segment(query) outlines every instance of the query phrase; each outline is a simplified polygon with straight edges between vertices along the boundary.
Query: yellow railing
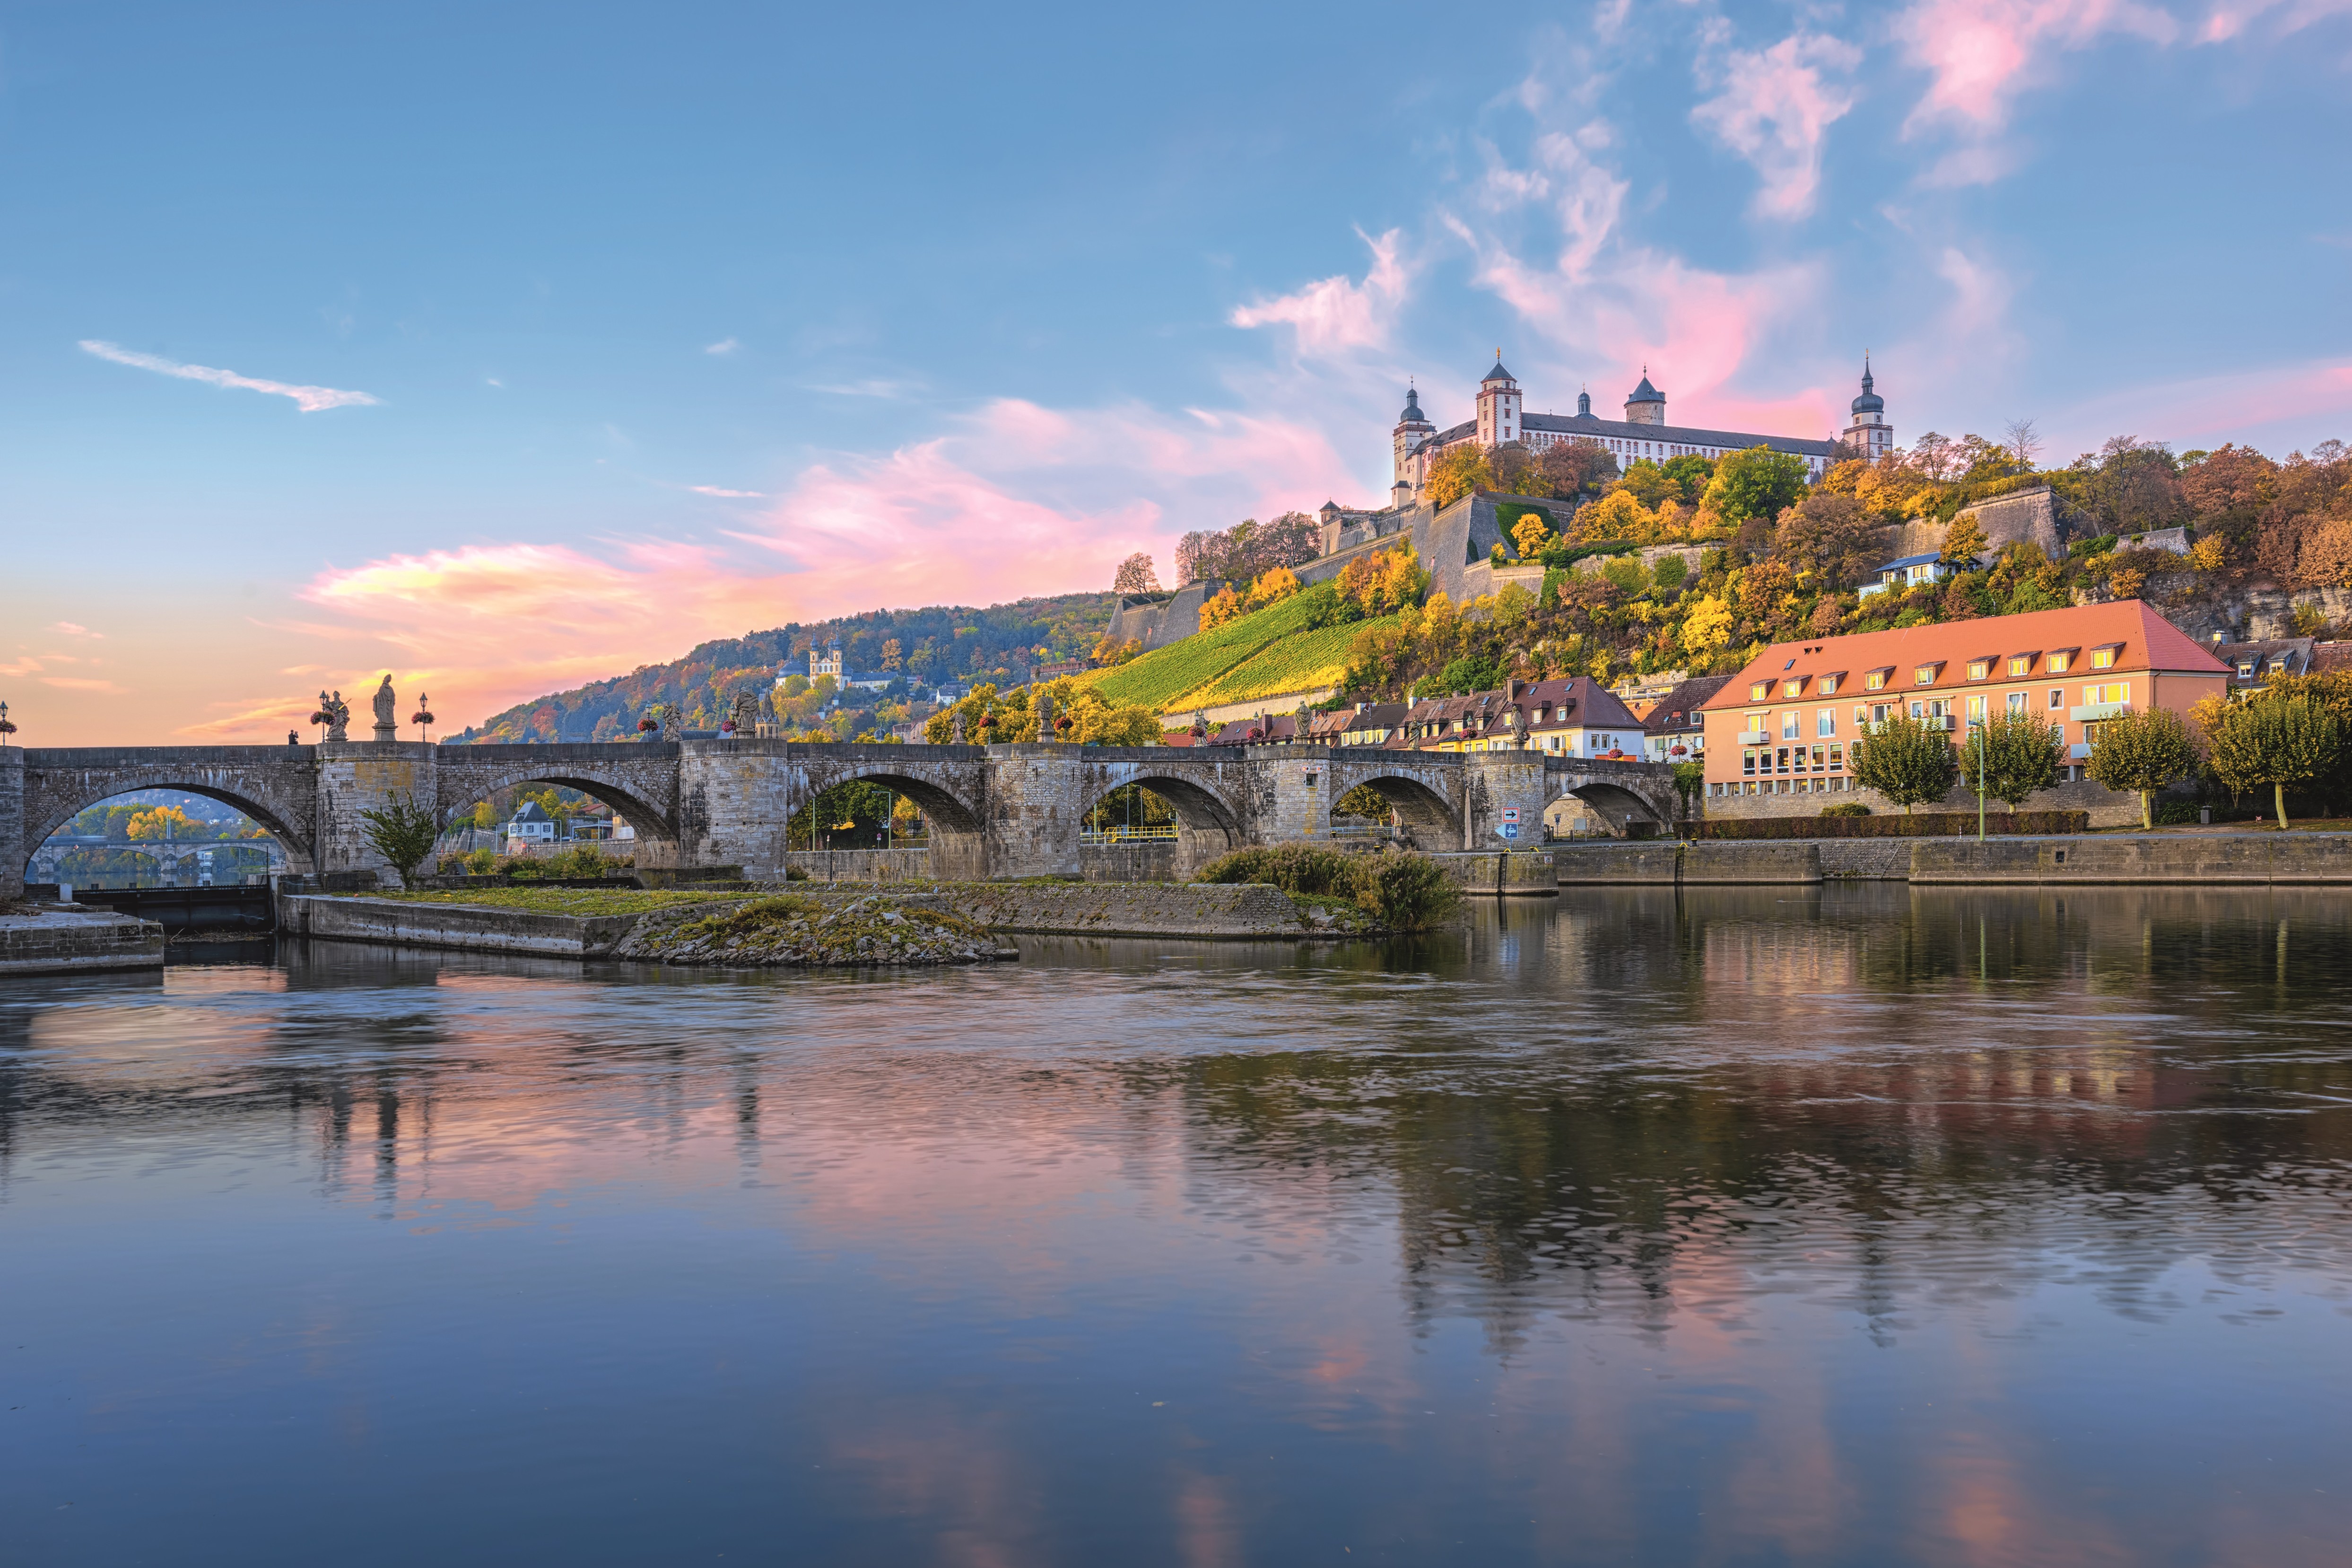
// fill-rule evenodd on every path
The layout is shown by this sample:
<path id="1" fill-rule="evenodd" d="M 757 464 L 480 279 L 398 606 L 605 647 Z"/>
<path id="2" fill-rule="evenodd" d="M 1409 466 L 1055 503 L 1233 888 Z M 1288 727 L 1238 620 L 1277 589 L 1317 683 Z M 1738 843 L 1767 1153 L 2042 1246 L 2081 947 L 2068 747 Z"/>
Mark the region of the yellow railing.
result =
<path id="1" fill-rule="evenodd" d="M 1088 843 L 1113 843 L 1144 841 L 1172 841 L 1178 837 L 1178 828 L 1173 823 L 1165 825 L 1130 826 L 1121 826 L 1102 828 L 1089 828 L 1082 830 L 1082 841 Z"/>

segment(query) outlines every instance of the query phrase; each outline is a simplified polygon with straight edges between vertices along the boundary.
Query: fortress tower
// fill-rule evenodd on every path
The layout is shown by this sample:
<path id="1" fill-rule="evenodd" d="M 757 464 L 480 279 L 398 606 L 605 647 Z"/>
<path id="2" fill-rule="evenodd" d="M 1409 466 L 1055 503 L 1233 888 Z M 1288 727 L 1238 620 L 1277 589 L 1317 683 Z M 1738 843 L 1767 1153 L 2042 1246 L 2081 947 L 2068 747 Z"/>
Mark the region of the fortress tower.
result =
<path id="1" fill-rule="evenodd" d="M 1395 504 L 1401 507 L 1408 503 L 1420 480 L 1413 457 L 1414 449 L 1435 433 L 1435 427 L 1425 416 L 1418 405 L 1416 389 L 1409 388 L 1406 404 L 1393 430 L 1394 489 L 1397 493 Z"/>
<path id="2" fill-rule="evenodd" d="M 1885 403 L 1875 393 L 1867 353 L 1860 395 L 1851 403 L 1852 422 L 1841 438 L 1866 460 L 1875 462 L 1888 455 L 1894 447 L 1894 432 L 1884 417 Z"/>
<path id="3" fill-rule="evenodd" d="M 1521 393 L 1517 383 L 1501 363 L 1499 348 L 1495 366 L 1482 380 L 1477 399 L 1477 440 L 1488 447 L 1518 439 L 1521 429 Z"/>
<path id="4" fill-rule="evenodd" d="M 1643 375 L 1637 388 L 1629 396 L 1624 405 L 1624 419 L 1627 424 L 1663 426 L 1665 423 L 1666 398 L 1649 381 L 1644 365 Z"/>

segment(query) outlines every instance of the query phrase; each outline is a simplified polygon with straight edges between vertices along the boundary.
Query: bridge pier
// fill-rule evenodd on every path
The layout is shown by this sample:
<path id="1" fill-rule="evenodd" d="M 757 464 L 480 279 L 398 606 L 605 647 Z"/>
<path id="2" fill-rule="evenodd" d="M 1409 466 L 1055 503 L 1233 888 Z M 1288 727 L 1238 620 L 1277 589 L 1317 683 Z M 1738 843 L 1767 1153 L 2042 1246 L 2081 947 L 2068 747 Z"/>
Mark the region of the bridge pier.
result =
<path id="1" fill-rule="evenodd" d="M 12 901 L 23 897 L 26 853 L 31 847 L 26 843 L 26 752 L 22 748 L 0 745 L 0 901 Z"/>
<path id="2" fill-rule="evenodd" d="M 374 872 L 387 881 L 397 880 L 392 868 L 367 842 L 363 812 L 384 809 L 404 795 L 428 808 L 436 808 L 436 748 L 424 742 L 330 742 L 317 747 L 317 867 L 321 875 Z"/>

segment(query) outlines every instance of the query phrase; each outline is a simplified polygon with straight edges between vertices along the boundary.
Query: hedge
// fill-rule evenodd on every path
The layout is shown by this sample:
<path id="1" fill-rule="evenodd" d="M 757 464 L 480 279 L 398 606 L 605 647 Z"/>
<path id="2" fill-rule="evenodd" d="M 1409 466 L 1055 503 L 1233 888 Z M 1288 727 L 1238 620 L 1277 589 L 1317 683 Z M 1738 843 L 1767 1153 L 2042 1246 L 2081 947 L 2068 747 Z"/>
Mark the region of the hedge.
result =
<path id="1" fill-rule="evenodd" d="M 1688 825 L 1692 837 L 1716 840 L 1944 837 L 1974 836 L 1979 821 L 1975 813 L 1937 813 L 1915 816 L 1882 815 L 1860 817 L 1804 816 L 1708 820 Z M 2040 811 L 1988 813 L 1982 821 L 1987 835 L 2038 835 L 2083 833 L 2090 827 L 2087 810 L 2043 810 Z"/>

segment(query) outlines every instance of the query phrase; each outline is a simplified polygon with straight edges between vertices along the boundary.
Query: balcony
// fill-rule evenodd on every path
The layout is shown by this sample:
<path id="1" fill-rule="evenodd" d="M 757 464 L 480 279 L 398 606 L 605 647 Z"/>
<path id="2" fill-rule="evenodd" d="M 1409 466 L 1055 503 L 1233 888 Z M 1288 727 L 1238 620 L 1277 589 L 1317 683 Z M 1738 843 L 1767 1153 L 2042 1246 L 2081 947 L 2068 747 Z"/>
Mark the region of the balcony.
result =
<path id="1" fill-rule="evenodd" d="M 1738 743 L 1744 746 L 1760 746 L 1769 743 L 1769 736 L 1765 731 L 1742 731 L 1738 737 Z"/>
<path id="2" fill-rule="evenodd" d="M 2087 759 L 2091 754 L 2093 748 L 2090 743 L 2078 742 L 2072 745 L 2068 750 L 2068 755 L 2074 762 L 2081 762 Z"/>
<path id="3" fill-rule="evenodd" d="M 2131 711 L 2129 703 L 2103 703 L 2074 706 L 2067 710 L 2070 721 L 2097 721 L 2124 715 Z"/>
<path id="4" fill-rule="evenodd" d="M 1924 728 L 1931 731 L 1952 732 L 1956 728 L 1957 721 L 1953 715 L 1928 715 L 1921 721 Z"/>

